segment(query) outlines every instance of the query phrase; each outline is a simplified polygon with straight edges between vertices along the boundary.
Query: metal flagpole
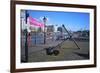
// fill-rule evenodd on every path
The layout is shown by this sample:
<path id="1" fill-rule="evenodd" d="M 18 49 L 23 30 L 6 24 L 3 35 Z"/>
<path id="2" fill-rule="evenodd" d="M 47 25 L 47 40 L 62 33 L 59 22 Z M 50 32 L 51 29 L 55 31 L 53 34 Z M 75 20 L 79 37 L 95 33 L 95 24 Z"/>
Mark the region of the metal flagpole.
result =
<path id="1" fill-rule="evenodd" d="M 28 33 L 26 28 L 25 31 L 25 61 L 28 62 L 28 41 L 27 43 Z"/>
<path id="2" fill-rule="evenodd" d="M 28 40 L 27 42 L 28 38 L 28 31 L 26 27 L 25 32 L 25 61 L 28 62 Z M 25 12 L 26 18 L 25 17 L 26 21 L 26 25 L 27 23 L 27 19 L 29 16 L 28 12 L 27 14 L 27 9 Z"/>

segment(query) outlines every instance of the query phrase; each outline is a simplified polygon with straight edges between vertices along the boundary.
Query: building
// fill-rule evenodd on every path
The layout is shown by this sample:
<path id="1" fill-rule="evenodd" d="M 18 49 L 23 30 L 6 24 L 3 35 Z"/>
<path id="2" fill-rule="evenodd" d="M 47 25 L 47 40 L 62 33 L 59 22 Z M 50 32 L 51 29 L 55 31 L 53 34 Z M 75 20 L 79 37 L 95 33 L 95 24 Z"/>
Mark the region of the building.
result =
<path id="1" fill-rule="evenodd" d="M 85 40 L 89 40 L 89 30 L 85 30 L 81 31 L 73 32 L 72 37 L 73 38 Z"/>
<path id="2" fill-rule="evenodd" d="M 52 25 L 48 25 L 47 27 L 46 25 L 47 31 L 45 32 L 54 32 L 54 26 Z"/>
<path id="3" fill-rule="evenodd" d="M 49 39 L 53 39 L 54 37 L 54 25 L 47 25 L 45 29 L 46 29 L 46 38 Z"/>

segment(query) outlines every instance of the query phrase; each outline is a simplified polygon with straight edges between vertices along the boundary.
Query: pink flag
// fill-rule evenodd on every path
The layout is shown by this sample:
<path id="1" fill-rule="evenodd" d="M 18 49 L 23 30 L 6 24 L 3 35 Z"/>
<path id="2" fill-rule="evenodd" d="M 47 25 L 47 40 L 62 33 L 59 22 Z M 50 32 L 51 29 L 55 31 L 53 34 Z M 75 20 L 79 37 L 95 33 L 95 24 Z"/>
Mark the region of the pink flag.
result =
<path id="1" fill-rule="evenodd" d="M 32 25 L 40 27 L 44 27 L 44 25 L 45 24 L 41 23 L 35 19 L 31 17 L 29 17 L 29 21 L 30 25 Z"/>

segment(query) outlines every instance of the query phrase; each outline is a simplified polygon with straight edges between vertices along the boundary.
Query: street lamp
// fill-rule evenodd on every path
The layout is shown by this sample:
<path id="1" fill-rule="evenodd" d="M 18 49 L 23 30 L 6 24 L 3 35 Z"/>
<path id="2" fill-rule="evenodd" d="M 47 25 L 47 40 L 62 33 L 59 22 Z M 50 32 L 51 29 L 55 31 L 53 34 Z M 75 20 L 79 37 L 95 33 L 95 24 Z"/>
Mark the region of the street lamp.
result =
<path id="1" fill-rule="evenodd" d="M 46 31 L 45 31 L 47 18 L 45 17 L 43 18 L 44 26 L 44 45 L 46 42 Z"/>

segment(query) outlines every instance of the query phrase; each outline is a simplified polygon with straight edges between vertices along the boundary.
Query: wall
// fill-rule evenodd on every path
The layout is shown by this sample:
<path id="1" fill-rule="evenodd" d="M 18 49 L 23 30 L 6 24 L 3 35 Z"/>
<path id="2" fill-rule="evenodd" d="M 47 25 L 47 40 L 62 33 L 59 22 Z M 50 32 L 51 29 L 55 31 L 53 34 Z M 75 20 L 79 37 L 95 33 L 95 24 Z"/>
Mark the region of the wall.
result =
<path id="1" fill-rule="evenodd" d="M 0 0 L 0 73 L 10 73 L 10 69 L 9 71 L 10 67 L 10 0 Z M 97 5 L 97 25 L 98 23 L 97 28 L 97 36 L 98 34 L 97 38 L 98 36 L 97 43 L 98 43 L 97 46 L 97 68 L 90 68 L 76 69 L 60 70 L 47 71 L 35 72 L 33 73 L 52 73 L 50 72 L 54 73 L 56 72 L 58 73 L 62 72 L 63 73 L 96 73 L 100 72 L 100 56 L 99 58 L 100 53 L 99 53 L 100 51 L 100 47 L 99 45 L 100 41 L 100 37 L 99 39 L 100 35 L 100 32 L 99 34 L 100 28 L 99 30 L 100 24 L 99 26 L 100 22 L 100 19 L 99 21 L 100 17 L 100 0 L 32 0 L 35 1 L 41 1 L 50 2 L 63 3 L 67 3 L 80 4 L 84 4 Z M 32 73 L 34 72 L 29 72 Z M 29 73 L 28 71 L 27 73 Z"/>

